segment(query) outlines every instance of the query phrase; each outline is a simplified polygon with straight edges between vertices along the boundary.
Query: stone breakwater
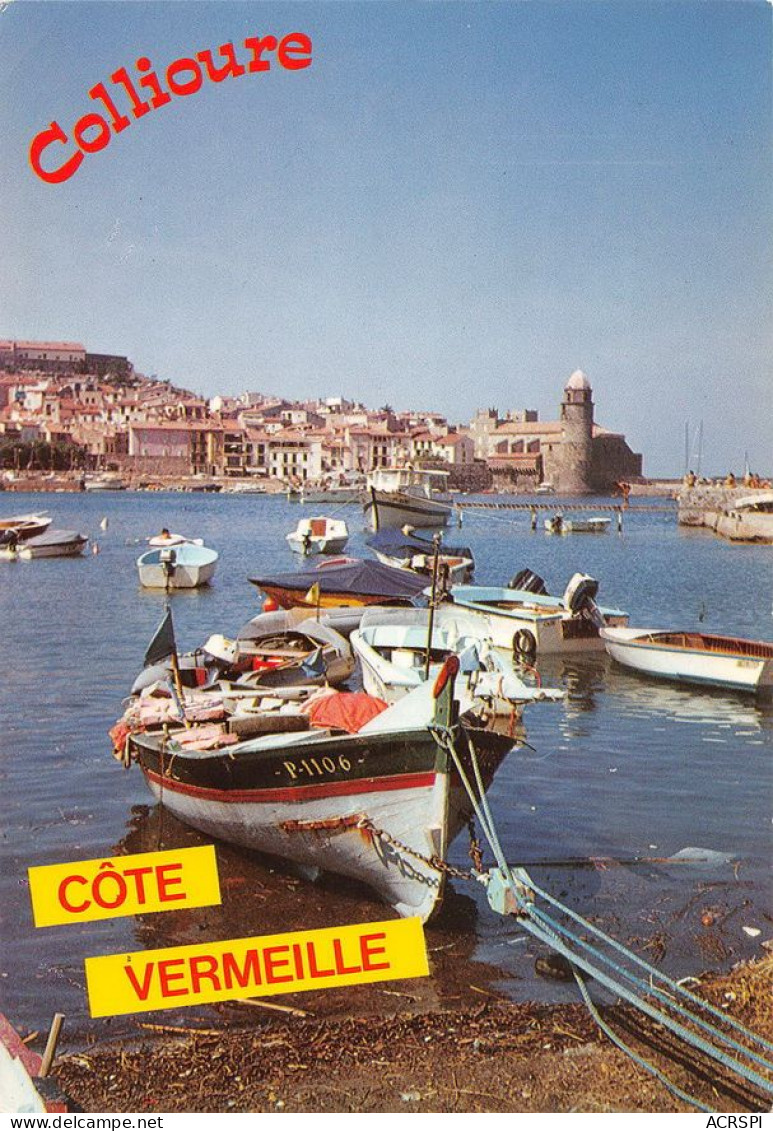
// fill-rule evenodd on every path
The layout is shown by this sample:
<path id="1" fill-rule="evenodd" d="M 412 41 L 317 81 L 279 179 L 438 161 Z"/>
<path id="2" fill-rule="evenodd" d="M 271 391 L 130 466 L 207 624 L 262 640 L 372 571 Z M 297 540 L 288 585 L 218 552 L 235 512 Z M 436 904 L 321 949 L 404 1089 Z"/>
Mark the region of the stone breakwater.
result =
<path id="1" fill-rule="evenodd" d="M 739 541 L 773 543 L 773 509 L 767 513 L 737 509 L 740 502 L 753 496 L 769 495 L 773 504 L 773 490 L 747 487 L 734 488 L 712 485 L 697 485 L 693 487 L 684 487 L 677 496 L 679 525 L 705 527 L 730 540 Z"/>

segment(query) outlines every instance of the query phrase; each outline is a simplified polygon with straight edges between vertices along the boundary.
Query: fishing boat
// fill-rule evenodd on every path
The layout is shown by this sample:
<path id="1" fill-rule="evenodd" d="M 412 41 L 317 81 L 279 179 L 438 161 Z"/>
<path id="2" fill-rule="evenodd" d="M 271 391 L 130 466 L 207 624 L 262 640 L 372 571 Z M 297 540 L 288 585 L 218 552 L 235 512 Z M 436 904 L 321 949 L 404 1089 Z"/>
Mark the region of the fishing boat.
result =
<path id="1" fill-rule="evenodd" d="M 350 877 L 366 884 L 401 915 L 427 920 L 441 906 L 445 877 L 443 866 L 450 843 L 472 815 L 450 748 L 453 734 L 463 772 L 474 781 L 474 758 L 485 789 L 515 740 L 512 736 L 487 729 L 473 707 L 460 715 L 454 691 L 458 661 L 452 656 L 434 683 L 428 680 L 391 707 L 365 693 L 321 691 L 296 716 L 295 728 L 243 741 L 224 731 L 222 747 L 197 748 L 195 735 L 181 727 L 173 732 L 142 730 L 129 734 L 124 745 L 130 761 L 138 762 L 153 796 L 180 820 L 209 836 L 290 861 L 314 875 L 322 871 Z"/>
<path id="2" fill-rule="evenodd" d="M 586 574 L 574 573 L 562 597 L 548 596 L 543 580 L 529 571 L 523 571 L 513 579 L 512 587 L 453 586 L 448 592 L 448 598 L 455 604 L 474 613 L 483 620 L 495 645 L 527 660 L 538 655 L 560 654 L 604 648 L 599 632 L 601 626 L 621 627 L 628 624 L 628 614 L 620 610 L 598 606 L 595 601 L 599 582 Z M 529 588 L 518 587 L 528 582 Z"/>
<path id="3" fill-rule="evenodd" d="M 295 530 L 285 536 L 291 551 L 306 556 L 317 554 L 339 554 L 345 549 L 349 535 L 347 524 L 342 520 L 320 516 L 300 519 Z"/>
<path id="4" fill-rule="evenodd" d="M 282 608 L 315 605 L 324 608 L 331 606 L 359 606 L 376 604 L 393 605 L 410 605 L 420 599 L 427 585 L 427 578 L 409 571 L 390 567 L 377 562 L 358 559 L 332 560 L 330 564 L 321 564 L 315 568 L 248 579 Z"/>
<path id="5" fill-rule="evenodd" d="M 440 605 L 431 616 L 429 609 L 379 608 L 366 609 L 356 630 L 351 634 L 351 645 L 361 665 L 363 684 L 366 691 L 391 703 L 397 701 L 428 678 L 434 679 L 450 654 L 460 657 L 460 671 L 457 677 L 457 694 L 463 706 L 476 698 L 485 700 L 492 717 L 501 717 L 510 726 L 526 702 L 563 700 L 563 690 L 525 683 L 483 634 L 480 620 L 450 605 Z"/>
<path id="6" fill-rule="evenodd" d="M 146 588 L 173 590 L 198 588 L 209 583 L 214 575 L 219 555 L 216 551 L 210 548 L 189 543 L 183 543 L 177 545 L 153 549 L 137 558 L 137 566 L 141 585 Z"/>
<path id="7" fill-rule="evenodd" d="M 583 518 L 576 518 L 567 519 L 560 513 L 544 520 L 544 526 L 547 533 L 552 534 L 591 533 L 607 533 L 611 523 L 611 518 L 598 516 Z"/>
<path id="8" fill-rule="evenodd" d="M 39 535 L 27 539 L 19 544 L 16 552 L 19 558 L 27 560 L 39 558 L 62 557 L 71 557 L 81 555 L 88 544 L 88 536 L 76 531 L 50 529 Z"/>
<path id="9" fill-rule="evenodd" d="M 365 540 L 379 562 L 396 568 L 409 569 L 425 575 L 432 575 L 436 546 L 433 540 L 419 535 L 409 525 L 399 531 L 388 529 L 378 531 Z M 438 565 L 445 571 L 451 582 L 460 584 L 469 581 L 474 571 L 474 558 L 472 550 L 465 546 L 452 546 L 440 543 L 437 548 Z"/>
<path id="10" fill-rule="evenodd" d="M 610 656 L 624 666 L 657 678 L 746 692 L 770 695 L 773 691 L 773 643 L 687 631 L 668 631 L 638 628 L 606 627 L 601 629 L 600 635 Z"/>
<path id="11" fill-rule="evenodd" d="M 0 518 L 0 536 L 10 533 L 19 541 L 42 534 L 52 524 L 52 518 L 44 513 L 28 513 Z"/>
<path id="12" fill-rule="evenodd" d="M 434 470 L 421 470 L 408 467 L 377 468 L 368 476 L 367 485 L 368 497 L 364 505 L 365 514 L 372 530 L 400 529 L 407 524 L 420 528 L 438 528 L 448 525 L 452 511 L 452 499 L 445 489 L 449 472 Z"/>

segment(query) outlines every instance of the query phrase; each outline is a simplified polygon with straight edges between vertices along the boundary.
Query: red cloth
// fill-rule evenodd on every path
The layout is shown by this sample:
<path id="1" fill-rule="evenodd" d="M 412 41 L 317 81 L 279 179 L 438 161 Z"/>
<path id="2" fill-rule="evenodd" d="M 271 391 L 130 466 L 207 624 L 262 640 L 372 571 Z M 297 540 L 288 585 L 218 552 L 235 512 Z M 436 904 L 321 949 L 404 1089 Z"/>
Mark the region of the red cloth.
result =
<path id="1" fill-rule="evenodd" d="M 327 695 L 312 703 L 308 712 L 311 725 L 315 727 L 340 729 L 352 734 L 357 733 L 365 724 L 385 710 L 389 704 L 364 692 L 340 692 Z"/>

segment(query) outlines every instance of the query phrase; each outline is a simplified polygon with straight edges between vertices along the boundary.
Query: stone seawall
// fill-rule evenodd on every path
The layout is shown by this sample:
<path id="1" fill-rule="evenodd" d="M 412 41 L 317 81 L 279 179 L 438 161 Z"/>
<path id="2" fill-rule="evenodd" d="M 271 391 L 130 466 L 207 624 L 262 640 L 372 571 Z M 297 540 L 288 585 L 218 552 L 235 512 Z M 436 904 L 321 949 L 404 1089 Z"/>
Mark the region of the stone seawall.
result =
<path id="1" fill-rule="evenodd" d="M 733 488 L 711 485 L 697 485 L 691 488 L 683 487 L 677 496 L 678 508 L 678 521 L 680 525 L 708 528 L 723 537 L 736 541 L 773 543 L 773 513 L 766 515 L 736 509 L 738 503 L 745 498 L 767 494 L 773 499 L 773 491 L 747 487 Z"/>

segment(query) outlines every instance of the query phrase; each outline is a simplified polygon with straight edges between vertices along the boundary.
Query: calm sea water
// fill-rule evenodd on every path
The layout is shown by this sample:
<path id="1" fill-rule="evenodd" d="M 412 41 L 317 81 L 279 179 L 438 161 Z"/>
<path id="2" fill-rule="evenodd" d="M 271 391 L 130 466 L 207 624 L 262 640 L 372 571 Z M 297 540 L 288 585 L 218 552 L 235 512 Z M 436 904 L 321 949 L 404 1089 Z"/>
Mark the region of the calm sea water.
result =
<path id="1" fill-rule="evenodd" d="M 163 612 L 164 597 L 140 589 L 135 564 L 145 538 L 164 527 L 203 539 L 222 554 L 210 588 L 172 597 L 180 650 L 194 647 L 215 630 L 230 635 L 259 610 L 259 593 L 246 579 L 261 572 L 296 568 L 283 538 L 305 511 L 281 498 L 167 493 L 93 493 L 78 495 L 0 495 L 0 515 L 47 508 L 56 527 L 80 529 L 98 542 L 99 553 L 79 559 L 0 563 L 0 607 L 5 645 L 0 692 L 0 943 L 0 1009 L 22 1026 L 46 1028 L 55 1009 L 66 1012 L 71 1039 L 89 1023 L 83 976 L 84 957 L 154 946 L 383 918 L 386 910 L 367 895 L 335 882 L 318 887 L 292 879 L 250 854 L 219 847 L 224 908 L 113 920 L 86 926 L 34 929 L 29 902 L 27 867 L 198 842 L 199 837 L 153 807 L 139 771 L 126 772 L 111 758 L 108 734 Z M 492 786 L 491 803 L 508 860 L 530 863 L 536 881 L 625 942 L 632 942 L 678 977 L 728 965 L 756 953 L 771 933 L 770 877 L 773 711 L 746 697 L 659 685 L 627 673 L 599 654 L 541 664 L 544 681 L 565 683 L 571 693 L 566 704 L 534 707 L 525 716 L 529 745 L 511 753 Z M 599 578 L 601 602 L 627 609 L 635 626 L 691 627 L 773 640 L 773 547 L 733 546 L 705 532 L 678 528 L 673 513 L 628 514 L 621 535 L 550 537 L 530 530 L 528 513 L 467 511 L 458 536 L 475 549 L 478 584 L 503 583 L 524 566 L 537 570 L 557 593 L 577 569 Z M 570 991 L 533 977 L 534 945 L 488 909 L 478 889 L 457 884 L 428 940 L 458 938 L 468 960 L 497 967 L 501 987 L 513 996 L 556 999 Z M 697 863 L 588 867 L 588 857 L 664 859 L 686 848 L 700 848 Z M 349 552 L 364 552 L 361 510 L 341 507 L 351 531 Z M 460 837 L 450 859 L 464 865 L 467 847 Z"/>

